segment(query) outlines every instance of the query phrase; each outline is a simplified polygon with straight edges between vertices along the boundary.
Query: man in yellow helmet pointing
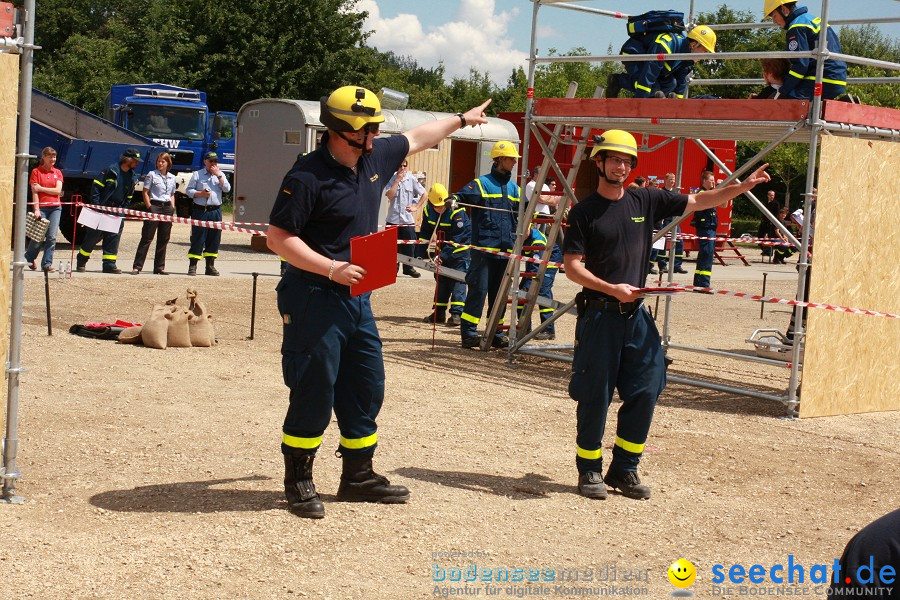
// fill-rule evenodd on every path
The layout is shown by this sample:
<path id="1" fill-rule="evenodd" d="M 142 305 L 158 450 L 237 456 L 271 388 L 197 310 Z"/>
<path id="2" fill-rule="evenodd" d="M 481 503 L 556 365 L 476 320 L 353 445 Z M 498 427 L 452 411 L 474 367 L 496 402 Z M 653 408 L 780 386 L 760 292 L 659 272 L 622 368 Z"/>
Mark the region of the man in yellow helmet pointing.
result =
<path id="1" fill-rule="evenodd" d="M 590 152 L 600 175 L 597 190 L 571 209 L 563 252 L 566 276 L 584 288 L 577 296 L 578 318 L 569 394 L 577 403 L 576 461 L 579 493 L 587 498 L 606 499 L 608 485 L 630 498 L 649 499 L 651 489 L 636 474 L 649 431 L 656 402 L 665 385 L 665 362 L 659 334 L 638 290 L 646 283 L 654 224 L 661 220 L 720 205 L 770 178 L 762 166 L 742 183 L 696 194 L 686 195 L 656 188 L 623 189 L 639 158 L 634 136 L 622 130 L 607 130 Z M 615 389 L 621 400 L 611 463 L 606 475 L 602 477 L 602 445 L 607 413 Z"/>
<path id="2" fill-rule="evenodd" d="M 344 463 L 337 495 L 338 500 L 402 504 L 409 499 L 409 489 L 391 483 L 372 469 L 372 458 L 378 441 L 376 420 L 384 400 L 385 380 L 382 347 L 372 312 L 369 293 L 351 297 L 349 286 L 365 279 L 367 270 L 350 262 L 350 238 L 376 233 L 383 187 L 407 156 L 431 147 L 460 127 L 487 123 L 484 112 L 490 100 L 464 113 L 423 124 L 403 134 L 376 139 L 384 117 L 376 94 L 359 86 L 343 86 L 321 100 L 321 122 L 328 128 L 318 149 L 299 158 L 284 179 L 269 219 L 268 246 L 290 264 L 277 287 L 279 311 L 283 320 L 282 369 L 285 383 L 290 389 L 290 403 L 284 422 L 281 448 L 285 463 L 285 492 L 290 510 L 301 517 L 323 518 L 325 509 L 312 481 L 313 461 L 334 410 L 340 431 L 339 453 Z"/>

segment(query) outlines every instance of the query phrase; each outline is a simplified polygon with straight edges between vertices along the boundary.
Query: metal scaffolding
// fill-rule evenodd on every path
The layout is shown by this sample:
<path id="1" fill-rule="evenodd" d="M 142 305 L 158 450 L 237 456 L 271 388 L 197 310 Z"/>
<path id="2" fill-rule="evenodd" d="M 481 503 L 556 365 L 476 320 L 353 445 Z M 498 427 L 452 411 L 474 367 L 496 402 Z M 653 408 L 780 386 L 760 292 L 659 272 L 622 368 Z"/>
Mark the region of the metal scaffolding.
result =
<path id="1" fill-rule="evenodd" d="M 678 142 L 676 187 L 681 188 L 684 149 L 687 141 L 696 144 L 728 177 L 720 186 L 735 182 L 784 142 L 803 142 L 809 145 L 803 214 L 810 216 L 819 142 L 822 135 L 838 135 L 894 141 L 900 140 L 900 130 L 824 120 L 822 96 L 814 96 L 811 101 L 778 100 L 779 111 L 771 120 L 753 121 L 704 117 L 680 118 L 673 114 L 668 117 L 572 115 L 553 114 L 552 107 L 540 113 L 534 109 L 541 101 L 534 98 L 535 71 L 538 64 L 560 62 L 604 62 L 629 60 L 659 60 L 655 55 L 539 57 L 536 46 L 539 10 L 543 5 L 623 19 L 630 15 L 618 12 L 595 9 L 557 0 L 532 0 L 533 10 L 522 163 L 528 165 L 532 134 L 543 154 L 543 162 L 535 177 L 535 189 L 540 191 L 551 169 L 564 184 L 554 224 L 547 233 L 547 249 L 552 248 L 557 238 L 565 209 L 576 200 L 572 185 L 591 129 L 621 128 L 637 133 L 662 135 Z M 766 364 L 789 366 L 790 375 L 786 391 L 781 395 L 694 378 L 669 376 L 670 381 L 710 389 L 783 402 L 788 416 L 797 417 L 798 393 L 805 328 L 802 317 L 803 307 L 795 306 L 795 339 L 789 361 L 764 360 Z M 515 299 L 511 316 L 509 359 L 521 353 L 571 362 L 573 345 L 529 346 L 528 342 L 546 326 L 571 310 L 575 300 L 563 304 L 548 321 L 526 334 L 526 327 L 537 299 L 537 286 L 531 284 L 521 318 L 522 326 L 516 327 Z M 780 51 L 764 52 L 721 52 L 705 54 L 703 59 L 792 58 L 802 54 L 816 59 L 816 87 L 821 89 L 825 60 L 829 58 L 900 71 L 900 64 L 835 53 L 827 50 L 827 27 L 821 27 L 817 48 L 806 54 Z M 729 131 L 728 139 L 739 141 L 767 141 L 769 145 L 732 173 L 701 140 L 722 138 L 722 131 Z M 804 300 L 811 224 L 811 218 L 804 219 L 799 241 L 751 192 L 744 194 L 799 250 L 796 300 Z M 666 296 L 662 333 L 665 350 L 674 349 L 710 354 L 754 362 L 764 362 L 757 358 L 737 353 L 677 344 L 672 341 L 670 315 L 673 297 Z M 527 205 L 520 202 L 518 236 L 512 253 L 519 256 L 531 226 L 530 217 L 537 206 L 538 193 L 533 193 Z M 505 305 L 496 301 L 488 320 L 481 347 L 487 349 L 494 330 L 502 321 Z M 900 17 L 890 17 L 829 22 L 829 0 L 822 0 L 820 16 L 823 23 L 835 24 L 900 22 Z M 558 144 L 578 144 L 575 161 L 567 173 L 554 157 Z M 497 297 L 504 298 L 509 294 L 520 271 L 520 260 L 512 258 Z M 715 30 L 773 27 L 766 23 L 741 23 L 708 26 Z M 674 232 L 682 217 L 656 233 L 653 242 L 667 235 L 667 244 L 674 245 Z M 899 77 L 850 79 L 854 83 L 900 83 Z M 674 282 L 674 259 L 668 262 L 668 282 Z M 694 23 L 694 4 L 691 0 L 687 25 Z M 584 128 L 581 138 L 571 135 L 574 127 Z M 670 59 L 689 59 L 697 56 L 673 54 Z M 520 185 L 525 188 L 526 174 L 523 168 Z M 702 80 L 705 85 L 724 83 L 713 80 Z M 727 83 L 754 83 L 753 79 Z M 546 265 L 542 265 L 538 277 L 542 276 Z M 551 139 L 548 145 L 541 136 Z M 792 105 L 792 110 L 781 110 Z"/>

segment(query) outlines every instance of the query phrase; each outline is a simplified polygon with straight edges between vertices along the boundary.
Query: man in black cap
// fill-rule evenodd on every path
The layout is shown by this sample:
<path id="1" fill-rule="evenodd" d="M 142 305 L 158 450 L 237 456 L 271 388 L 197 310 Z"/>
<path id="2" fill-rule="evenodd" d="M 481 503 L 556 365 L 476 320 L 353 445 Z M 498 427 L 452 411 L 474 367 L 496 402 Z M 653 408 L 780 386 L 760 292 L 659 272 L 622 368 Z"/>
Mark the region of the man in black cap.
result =
<path id="1" fill-rule="evenodd" d="M 218 166 L 218 155 L 214 152 L 207 152 L 204 156 L 205 169 L 194 172 L 187 186 L 186 194 L 193 199 L 192 219 L 196 220 L 222 222 L 222 204 L 223 194 L 229 192 L 232 187 Z M 221 236 L 221 230 L 192 225 L 190 245 L 188 275 L 195 277 L 199 260 L 204 257 L 206 261 L 205 275 L 218 276 L 218 272 L 214 265 L 218 252 Z"/>
<path id="2" fill-rule="evenodd" d="M 92 205 L 122 208 L 128 206 L 131 202 L 137 177 L 134 171 L 142 158 L 136 149 L 128 148 L 122 154 L 117 164 L 113 164 L 100 173 L 99 178 L 94 180 L 90 192 L 90 201 Z M 122 218 L 117 232 L 112 232 L 95 229 L 88 229 L 82 243 L 77 257 L 76 268 L 77 272 L 84 272 L 92 251 L 98 242 L 102 240 L 102 269 L 104 273 L 120 274 L 121 270 L 116 265 L 117 253 L 124 220 Z"/>

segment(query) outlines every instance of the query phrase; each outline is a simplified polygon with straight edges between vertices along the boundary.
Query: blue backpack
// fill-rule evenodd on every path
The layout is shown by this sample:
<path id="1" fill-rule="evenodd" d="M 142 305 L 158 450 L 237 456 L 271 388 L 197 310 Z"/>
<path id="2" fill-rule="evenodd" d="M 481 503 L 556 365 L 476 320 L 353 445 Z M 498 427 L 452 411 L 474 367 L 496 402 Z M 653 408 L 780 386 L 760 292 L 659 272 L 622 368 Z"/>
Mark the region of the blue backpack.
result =
<path id="1" fill-rule="evenodd" d="M 684 18 L 684 13 L 672 10 L 665 10 L 661 11 L 650 11 L 639 15 L 628 17 L 627 28 L 629 37 L 636 38 L 642 38 L 649 34 L 656 35 L 660 33 L 682 33 L 685 31 Z"/>

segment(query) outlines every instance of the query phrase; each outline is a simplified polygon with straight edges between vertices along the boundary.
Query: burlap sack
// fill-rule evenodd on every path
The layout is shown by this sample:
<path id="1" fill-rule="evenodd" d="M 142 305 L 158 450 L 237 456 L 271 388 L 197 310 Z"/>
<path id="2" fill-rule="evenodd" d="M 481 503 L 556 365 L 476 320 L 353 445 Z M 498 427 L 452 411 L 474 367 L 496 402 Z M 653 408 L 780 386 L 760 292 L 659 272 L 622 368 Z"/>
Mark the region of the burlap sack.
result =
<path id="1" fill-rule="evenodd" d="M 118 337 L 119 342 L 131 344 L 138 344 L 142 342 L 142 326 L 133 326 L 125 329 L 121 331 Z"/>
<path id="2" fill-rule="evenodd" d="M 148 320 L 143 326 L 141 333 L 141 340 L 145 346 L 158 349 L 166 349 L 168 342 L 168 337 L 169 321 L 168 316 L 179 309 L 174 303 L 175 299 L 169 301 L 164 305 L 155 305 Z"/>
<path id="3" fill-rule="evenodd" d="M 187 293 L 187 297 L 190 303 L 188 311 L 190 317 L 188 323 L 190 334 L 190 341 L 193 347 L 212 347 L 215 343 L 215 338 L 213 325 L 211 316 L 205 304 L 197 300 L 197 294 L 196 290 L 188 288 Z"/>
<path id="4" fill-rule="evenodd" d="M 188 322 L 189 318 L 189 314 L 186 310 L 176 307 L 176 310 L 166 315 L 168 321 L 167 340 L 168 347 L 192 347 Z"/>

